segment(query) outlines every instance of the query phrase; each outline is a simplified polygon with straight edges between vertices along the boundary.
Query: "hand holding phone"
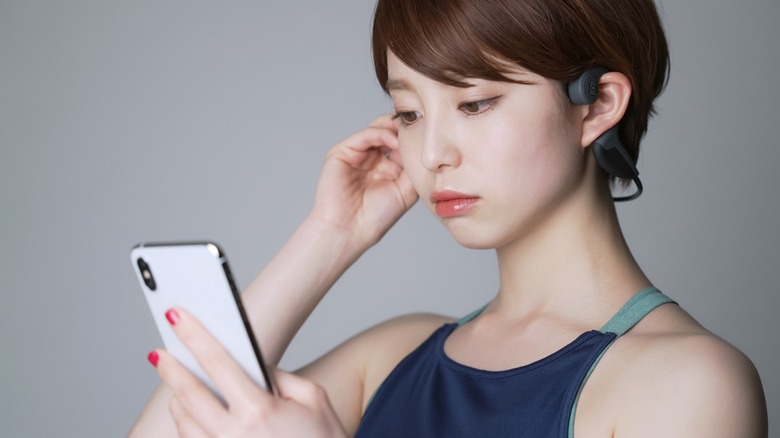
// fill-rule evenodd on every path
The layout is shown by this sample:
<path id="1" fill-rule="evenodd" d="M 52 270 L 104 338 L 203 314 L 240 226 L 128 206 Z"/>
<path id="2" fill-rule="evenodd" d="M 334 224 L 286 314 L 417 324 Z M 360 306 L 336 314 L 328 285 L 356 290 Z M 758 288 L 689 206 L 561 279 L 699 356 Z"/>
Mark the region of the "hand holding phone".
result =
<path id="1" fill-rule="evenodd" d="M 195 356 L 202 360 L 205 369 L 211 373 L 224 395 L 222 404 L 189 373 L 166 351 L 154 351 L 155 358 L 150 360 L 157 369 L 163 382 L 173 393 L 169 403 L 169 411 L 180 436 L 246 436 L 279 437 L 318 436 L 338 438 L 348 436 L 344 429 L 323 388 L 311 381 L 299 376 L 279 370 L 275 372 L 276 384 L 285 397 L 276 397 L 255 385 L 197 320 L 184 309 L 178 307 L 169 313 L 173 329 L 192 350 Z"/>
<path id="2" fill-rule="evenodd" d="M 173 331 L 166 317 L 166 313 L 170 308 L 179 307 L 185 309 L 197 319 L 256 383 L 270 392 L 275 393 L 275 388 L 266 367 L 241 303 L 240 297 L 231 275 L 225 255 L 217 245 L 211 242 L 196 242 L 192 243 L 169 243 L 139 244 L 132 249 L 131 257 L 136 274 L 166 349 L 170 353 L 214 392 L 221 397 L 220 393 L 205 371 Z"/>

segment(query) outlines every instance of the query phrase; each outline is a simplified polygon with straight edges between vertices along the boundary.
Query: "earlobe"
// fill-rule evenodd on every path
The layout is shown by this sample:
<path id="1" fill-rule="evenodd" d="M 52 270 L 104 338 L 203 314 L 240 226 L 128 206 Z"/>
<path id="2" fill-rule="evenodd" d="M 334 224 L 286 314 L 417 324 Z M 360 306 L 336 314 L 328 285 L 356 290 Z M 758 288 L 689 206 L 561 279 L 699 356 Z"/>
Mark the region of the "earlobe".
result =
<path id="1" fill-rule="evenodd" d="M 608 130 L 618 125 L 626 111 L 631 94 L 631 86 L 630 81 L 624 74 L 617 72 L 606 72 L 600 78 L 598 84 L 598 93 L 594 103 L 589 104 L 583 120 L 581 135 L 581 143 L 583 147 L 587 147 Z"/>

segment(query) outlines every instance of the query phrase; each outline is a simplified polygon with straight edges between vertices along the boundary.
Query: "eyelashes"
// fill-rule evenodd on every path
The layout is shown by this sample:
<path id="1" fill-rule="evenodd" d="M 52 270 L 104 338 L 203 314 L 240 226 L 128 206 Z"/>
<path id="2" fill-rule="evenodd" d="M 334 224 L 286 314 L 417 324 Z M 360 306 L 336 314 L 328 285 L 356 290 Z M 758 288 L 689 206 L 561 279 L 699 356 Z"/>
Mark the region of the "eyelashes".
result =
<path id="1" fill-rule="evenodd" d="M 491 98 L 477 101 L 469 102 L 465 102 L 458 105 L 458 109 L 468 115 L 478 115 L 483 113 L 493 108 L 495 104 L 501 96 L 497 96 Z"/>
<path id="2" fill-rule="evenodd" d="M 460 103 L 457 108 L 465 115 L 469 117 L 478 116 L 494 108 L 497 102 L 503 96 L 496 96 L 490 98 L 476 101 L 472 101 Z M 405 127 L 413 124 L 423 117 L 419 111 L 397 111 L 391 116 L 392 120 L 398 120 L 401 126 Z"/>
<path id="3" fill-rule="evenodd" d="M 390 118 L 393 120 L 399 120 L 401 126 L 408 126 L 412 124 L 418 120 L 422 116 L 419 112 L 415 111 L 400 111 L 402 112 L 397 112 Z"/>

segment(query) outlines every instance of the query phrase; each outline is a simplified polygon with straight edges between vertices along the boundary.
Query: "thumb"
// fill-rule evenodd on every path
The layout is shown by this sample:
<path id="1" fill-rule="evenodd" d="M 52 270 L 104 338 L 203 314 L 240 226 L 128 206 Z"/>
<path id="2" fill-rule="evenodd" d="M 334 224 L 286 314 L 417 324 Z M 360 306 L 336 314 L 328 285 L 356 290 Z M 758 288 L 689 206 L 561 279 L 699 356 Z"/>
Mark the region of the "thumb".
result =
<path id="1" fill-rule="evenodd" d="M 401 173 L 398 179 L 397 184 L 403 200 L 404 205 L 407 210 L 412 207 L 419 197 L 418 193 L 413 185 L 413 184 L 407 173 L 405 171 Z"/>
<path id="2" fill-rule="evenodd" d="M 320 405 L 323 401 L 329 404 L 326 393 L 322 387 L 311 381 L 289 372 L 277 369 L 274 374 L 278 390 L 281 397 L 292 400 L 307 406 L 312 406 Z"/>

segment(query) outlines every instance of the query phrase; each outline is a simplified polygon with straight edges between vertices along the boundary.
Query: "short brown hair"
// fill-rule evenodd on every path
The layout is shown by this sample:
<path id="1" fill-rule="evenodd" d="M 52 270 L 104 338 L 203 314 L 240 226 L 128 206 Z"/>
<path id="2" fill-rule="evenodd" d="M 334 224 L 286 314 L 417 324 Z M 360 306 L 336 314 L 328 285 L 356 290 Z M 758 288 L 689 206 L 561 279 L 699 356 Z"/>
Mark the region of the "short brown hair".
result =
<path id="1" fill-rule="evenodd" d="M 632 93 L 626 113 L 620 123 L 620 136 L 631 156 L 637 160 L 640 141 L 646 132 L 648 119 L 654 112 L 653 100 L 661 93 L 668 80 L 669 56 L 665 34 L 653 0 L 379 0 L 374 15 L 372 46 L 375 69 L 380 85 L 385 86 L 388 79 L 386 51 L 391 50 L 404 64 L 430 78 L 457 87 L 469 86 L 459 78 L 477 78 L 508 82 L 506 62 L 520 66 L 542 76 L 565 84 L 575 79 L 590 67 L 599 66 L 625 74 L 631 81 Z"/>

